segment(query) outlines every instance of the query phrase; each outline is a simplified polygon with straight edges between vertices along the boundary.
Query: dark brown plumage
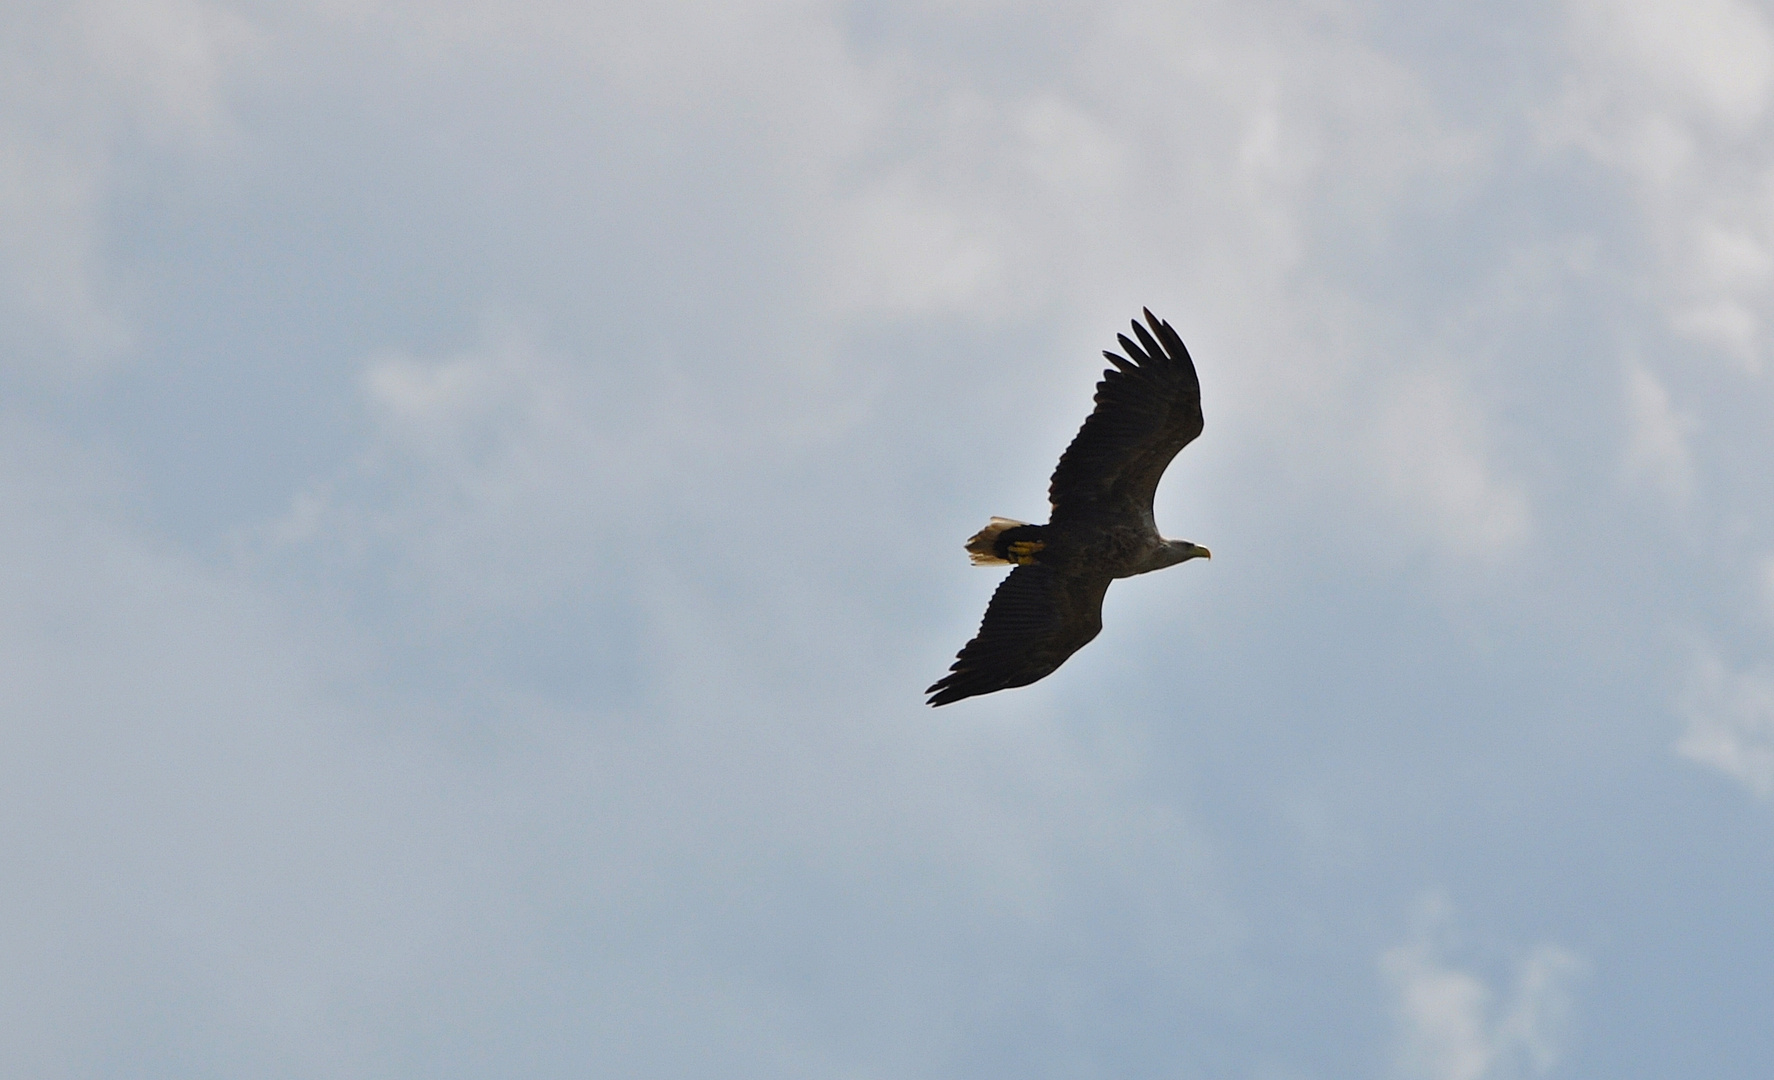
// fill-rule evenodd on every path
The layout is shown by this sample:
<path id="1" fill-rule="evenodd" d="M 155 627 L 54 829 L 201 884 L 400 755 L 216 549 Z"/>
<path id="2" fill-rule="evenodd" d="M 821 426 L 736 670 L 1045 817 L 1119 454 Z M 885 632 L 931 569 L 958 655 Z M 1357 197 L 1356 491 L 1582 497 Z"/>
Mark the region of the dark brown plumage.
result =
<path id="1" fill-rule="evenodd" d="M 1117 335 L 1126 357 L 1109 352 L 1102 354 L 1114 365 L 1097 385 L 1094 409 L 1060 460 L 1050 482 L 1051 521 L 1039 526 L 997 517 L 966 544 L 975 564 L 1016 566 L 992 596 L 978 634 L 960 652 L 949 674 L 928 689 L 932 706 L 1035 682 L 1053 671 L 1101 631 L 1101 604 L 1111 581 L 1210 555 L 1206 547 L 1161 538 L 1152 517 L 1153 495 L 1169 462 L 1203 430 L 1199 381 L 1186 347 L 1170 325 L 1143 311 L 1148 327 L 1132 323 L 1137 341 Z"/>

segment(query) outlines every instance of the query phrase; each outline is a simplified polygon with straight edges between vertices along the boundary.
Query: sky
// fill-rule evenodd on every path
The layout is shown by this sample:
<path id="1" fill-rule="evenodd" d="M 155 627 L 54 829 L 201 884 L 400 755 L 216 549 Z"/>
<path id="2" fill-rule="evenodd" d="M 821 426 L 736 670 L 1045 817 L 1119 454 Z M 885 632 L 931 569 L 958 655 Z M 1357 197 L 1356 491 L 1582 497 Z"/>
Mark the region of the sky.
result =
<path id="1" fill-rule="evenodd" d="M 992 2 L 468 0 L 10 0 L 0 12 L 0 1074 L 49 1078 L 1238 1078 L 1242 1080 L 1766 1077 L 1774 988 L 1774 244 L 1774 5 L 1745 0 Z M 1000 574 L 969 565 L 961 544 L 993 514 L 1042 521 L 1048 472 L 1086 412 L 1103 350 L 1145 305 L 1179 329 L 1201 371 L 1207 430 L 1169 470 L 1155 508 L 1163 532 L 1210 546 L 1215 558 L 1115 585 L 1099 639 L 1040 684 L 931 711 L 921 695 L 970 635 Z"/>

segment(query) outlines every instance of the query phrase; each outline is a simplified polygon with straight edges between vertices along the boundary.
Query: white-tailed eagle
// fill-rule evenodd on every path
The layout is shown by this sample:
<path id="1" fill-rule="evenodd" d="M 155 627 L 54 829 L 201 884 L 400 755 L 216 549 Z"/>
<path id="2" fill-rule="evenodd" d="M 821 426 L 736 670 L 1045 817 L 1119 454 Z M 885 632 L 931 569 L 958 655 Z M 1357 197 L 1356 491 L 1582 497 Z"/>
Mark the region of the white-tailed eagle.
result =
<path id="1" fill-rule="evenodd" d="M 932 707 L 1034 682 L 1050 674 L 1101 631 L 1101 606 L 1110 582 L 1211 555 L 1205 546 L 1160 537 L 1153 518 L 1153 497 L 1163 472 L 1177 453 L 1203 431 L 1199 381 L 1190 354 L 1172 327 L 1144 310 L 1147 327 L 1132 323 L 1138 342 L 1118 334 L 1125 356 L 1103 352 L 1112 365 L 1096 387 L 1095 408 L 1059 461 L 1050 483 L 1051 521 L 1041 526 L 998 517 L 965 543 L 974 564 L 1015 566 L 992 596 L 978 634 L 962 648 L 949 674 L 927 689 Z"/>

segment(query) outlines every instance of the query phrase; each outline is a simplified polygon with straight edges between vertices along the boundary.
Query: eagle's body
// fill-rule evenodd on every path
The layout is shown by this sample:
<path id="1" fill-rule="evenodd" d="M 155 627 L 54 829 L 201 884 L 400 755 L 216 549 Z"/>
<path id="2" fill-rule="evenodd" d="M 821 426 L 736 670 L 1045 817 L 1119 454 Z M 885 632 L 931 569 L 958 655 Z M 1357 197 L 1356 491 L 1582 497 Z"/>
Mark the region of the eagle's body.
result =
<path id="1" fill-rule="evenodd" d="M 1151 508 L 1158 481 L 1175 454 L 1203 430 L 1199 384 L 1191 357 L 1173 328 L 1144 311 L 1151 332 L 1134 321 L 1138 344 L 1121 334 L 1118 339 L 1129 358 L 1105 352 L 1113 366 L 1097 386 L 1096 407 L 1061 459 L 1050 484 L 1051 518 L 1045 526 L 996 517 L 965 545 L 975 564 L 1016 566 L 994 594 L 977 636 L 961 650 L 949 674 L 928 689 L 931 706 L 1031 683 L 1050 673 L 1101 631 L 1101 605 L 1110 582 L 1209 555 L 1207 548 L 1159 536 Z"/>

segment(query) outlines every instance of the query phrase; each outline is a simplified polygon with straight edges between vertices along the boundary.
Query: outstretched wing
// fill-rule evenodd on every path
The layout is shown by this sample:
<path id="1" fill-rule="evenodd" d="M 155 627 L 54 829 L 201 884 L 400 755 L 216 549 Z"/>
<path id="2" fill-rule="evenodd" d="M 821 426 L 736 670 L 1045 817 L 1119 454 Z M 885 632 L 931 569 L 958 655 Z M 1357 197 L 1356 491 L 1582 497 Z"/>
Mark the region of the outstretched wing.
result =
<path id="1" fill-rule="evenodd" d="M 1121 334 L 1117 337 L 1128 358 L 1106 351 L 1102 354 L 1113 364 L 1096 387 L 1095 408 L 1060 460 L 1050 482 L 1051 521 L 1122 518 L 1148 519 L 1156 486 L 1172 458 L 1203 431 L 1199 381 L 1188 350 L 1171 326 L 1153 316 L 1149 309 L 1143 312 L 1151 332 L 1136 321 L 1132 324 L 1138 343 Z"/>
<path id="2" fill-rule="evenodd" d="M 1102 602 L 1111 579 L 1106 575 L 1062 573 L 1050 567 L 1037 564 L 1017 567 L 1003 580 L 991 599 L 977 635 L 960 652 L 949 674 L 928 689 L 930 706 L 939 706 L 969 697 L 1033 683 L 1049 674 L 1100 632 Z"/>

